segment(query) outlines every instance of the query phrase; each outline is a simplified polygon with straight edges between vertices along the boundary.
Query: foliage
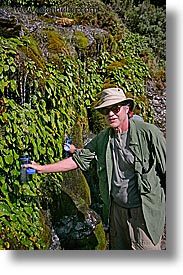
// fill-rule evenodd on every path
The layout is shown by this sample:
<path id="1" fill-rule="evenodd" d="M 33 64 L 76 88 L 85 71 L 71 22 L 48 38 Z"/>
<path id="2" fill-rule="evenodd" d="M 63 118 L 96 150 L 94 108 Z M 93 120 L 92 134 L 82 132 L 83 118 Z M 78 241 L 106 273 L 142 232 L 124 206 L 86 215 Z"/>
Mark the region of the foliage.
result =
<path id="1" fill-rule="evenodd" d="M 147 38 L 148 46 L 150 48 L 152 48 L 154 53 L 158 59 L 158 62 L 164 64 L 166 57 L 166 6 L 163 4 L 159 4 L 158 1 L 136 1 L 130 0 L 132 1 L 109 1 L 114 10 L 118 13 L 125 25 L 131 32 L 140 34 Z"/>
<path id="2" fill-rule="evenodd" d="M 81 72 L 81 76 L 85 74 L 83 65 L 81 68 L 81 63 L 76 64 L 74 60 L 66 59 L 62 55 L 63 63 L 63 74 L 51 64 L 47 64 L 47 70 L 43 72 L 41 68 L 32 60 L 22 55 L 19 50 L 24 49 L 25 37 L 21 41 L 17 39 L 12 39 L 8 40 L 1 38 L 1 65 L 0 69 L 1 73 L 0 82 L 1 96 L 4 98 L 5 108 L 0 117 L 1 131 L 0 146 L 1 156 L 0 160 L 1 176 L 1 191 L 0 195 L 1 207 L 1 230 L 3 238 L 7 241 L 1 243 L 2 248 L 11 249 L 32 249 L 36 247 L 43 250 L 47 247 L 44 242 L 44 238 L 41 238 L 43 228 L 40 218 L 40 206 L 38 198 L 42 193 L 40 186 L 41 181 L 46 183 L 50 181 L 56 186 L 62 179 L 60 174 L 48 177 L 45 181 L 43 175 L 41 179 L 36 175 L 27 183 L 20 183 L 20 164 L 19 159 L 22 154 L 28 153 L 34 159 L 40 162 L 49 163 L 62 159 L 62 145 L 64 141 L 64 135 L 65 131 L 71 128 L 75 121 L 76 114 L 80 114 L 80 118 L 86 114 L 84 106 L 90 103 L 93 98 L 89 93 L 84 94 L 83 85 L 89 86 L 90 77 L 86 78 L 85 85 L 78 72 Z M 89 87 L 96 93 L 96 89 L 92 86 L 99 84 L 97 82 Z M 17 226 L 18 220 L 23 227 Z M 93 69 L 91 65 L 90 70 L 92 76 Z M 19 63 L 16 63 L 16 58 L 18 58 Z M 16 232 L 16 228 L 21 233 Z M 32 228 L 29 223 L 33 224 Z"/>
<path id="3" fill-rule="evenodd" d="M 128 11 L 126 15 L 127 19 L 126 23 L 130 30 L 134 32 L 138 32 L 139 34 L 144 35 L 149 38 L 149 45 L 153 50 L 160 60 L 165 60 L 166 55 L 165 51 L 166 47 L 166 10 L 164 9 L 144 2 L 144 3 L 133 9 L 133 13 L 132 11 Z"/>

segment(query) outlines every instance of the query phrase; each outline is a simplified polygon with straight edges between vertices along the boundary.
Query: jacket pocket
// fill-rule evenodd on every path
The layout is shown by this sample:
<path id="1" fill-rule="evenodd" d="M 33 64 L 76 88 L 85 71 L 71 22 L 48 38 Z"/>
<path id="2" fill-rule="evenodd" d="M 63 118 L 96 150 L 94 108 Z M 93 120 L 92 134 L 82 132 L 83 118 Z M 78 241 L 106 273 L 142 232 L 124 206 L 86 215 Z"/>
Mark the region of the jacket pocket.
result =
<path id="1" fill-rule="evenodd" d="M 155 169 L 155 161 L 151 168 L 147 173 L 139 174 L 138 172 L 138 182 L 141 194 L 146 194 L 151 192 L 156 181 L 155 178 L 156 174 Z"/>

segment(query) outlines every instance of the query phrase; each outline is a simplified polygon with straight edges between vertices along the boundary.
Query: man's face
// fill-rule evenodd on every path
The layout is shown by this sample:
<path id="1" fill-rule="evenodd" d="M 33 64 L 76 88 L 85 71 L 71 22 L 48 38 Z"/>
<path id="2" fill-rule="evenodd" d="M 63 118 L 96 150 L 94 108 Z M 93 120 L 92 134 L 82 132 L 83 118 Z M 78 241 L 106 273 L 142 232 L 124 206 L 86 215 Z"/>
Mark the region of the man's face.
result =
<path id="1" fill-rule="evenodd" d="M 122 128 L 124 123 L 128 120 L 128 115 L 127 115 L 129 110 L 129 106 L 122 106 L 118 104 L 110 106 L 106 107 L 103 111 L 101 108 L 101 114 L 102 112 L 105 116 L 107 122 L 110 127 L 115 128 Z"/>

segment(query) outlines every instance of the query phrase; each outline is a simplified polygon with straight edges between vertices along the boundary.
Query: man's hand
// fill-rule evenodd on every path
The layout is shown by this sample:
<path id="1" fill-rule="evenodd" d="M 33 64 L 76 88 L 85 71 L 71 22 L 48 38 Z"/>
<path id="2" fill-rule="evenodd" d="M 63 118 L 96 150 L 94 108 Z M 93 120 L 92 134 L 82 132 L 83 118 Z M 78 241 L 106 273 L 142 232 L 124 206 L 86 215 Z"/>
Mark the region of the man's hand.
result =
<path id="1" fill-rule="evenodd" d="M 27 168 L 35 168 L 33 169 L 37 170 L 37 173 L 41 174 L 42 173 L 49 173 L 64 172 L 72 170 L 79 168 L 78 167 L 76 163 L 72 158 L 73 157 L 69 157 L 69 158 L 59 161 L 55 163 L 50 164 L 40 165 L 33 161 L 32 160 L 29 164 L 25 164 L 24 167 Z"/>
<path id="2" fill-rule="evenodd" d="M 73 144 L 70 144 L 70 148 L 69 153 L 73 154 L 75 152 L 76 148 Z"/>
<path id="3" fill-rule="evenodd" d="M 25 164 L 24 167 L 27 168 L 32 168 L 36 170 L 38 174 L 39 173 L 43 173 L 44 172 L 42 168 L 43 168 L 43 166 L 38 164 L 34 161 L 30 161 L 30 163 L 29 164 Z"/>

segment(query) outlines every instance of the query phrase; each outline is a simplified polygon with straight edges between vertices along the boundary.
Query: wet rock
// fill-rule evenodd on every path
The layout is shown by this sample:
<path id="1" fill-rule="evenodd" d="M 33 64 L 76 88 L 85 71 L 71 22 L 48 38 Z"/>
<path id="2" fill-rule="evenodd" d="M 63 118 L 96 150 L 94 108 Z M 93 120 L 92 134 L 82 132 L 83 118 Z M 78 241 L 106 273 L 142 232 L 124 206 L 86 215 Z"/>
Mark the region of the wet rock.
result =
<path id="1" fill-rule="evenodd" d="M 51 232 L 52 238 L 52 242 L 49 248 L 49 250 L 62 250 L 62 249 L 59 238 L 54 229 L 53 227 Z"/>
<path id="2" fill-rule="evenodd" d="M 0 10 L 0 25 L 7 27 L 11 27 L 15 25 L 17 22 L 16 17 L 7 13 L 5 10 L 1 9 Z"/>
<path id="3" fill-rule="evenodd" d="M 94 211 L 90 210 L 89 211 L 86 219 L 83 218 L 83 222 L 82 220 L 80 216 L 81 215 L 65 216 L 60 220 L 60 221 L 55 224 L 55 230 L 60 239 L 61 243 L 65 243 L 65 241 L 74 240 L 78 240 L 82 239 L 91 235 L 96 226 L 100 221 L 100 217 Z"/>
<path id="4" fill-rule="evenodd" d="M 20 36 L 21 30 L 21 26 L 18 22 L 16 17 L 15 16 L 10 14 L 4 10 L 2 9 L 0 9 L 0 35 L 9 38 L 7 37 L 11 37 Z"/>
<path id="5" fill-rule="evenodd" d="M 96 235 L 95 231 L 101 220 L 99 216 L 96 212 L 91 209 L 87 211 L 87 217 L 86 217 L 79 212 L 78 213 L 74 215 L 62 216 L 54 225 L 52 240 L 52 245 L 51 243 L 50 249 L 63 249 L 95 249 L 99 242 Z M 91 240 L 96 240 L 93 242 L 89 241 Z"/>

